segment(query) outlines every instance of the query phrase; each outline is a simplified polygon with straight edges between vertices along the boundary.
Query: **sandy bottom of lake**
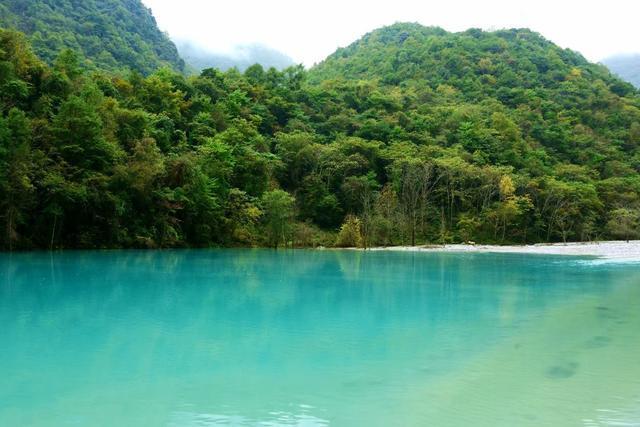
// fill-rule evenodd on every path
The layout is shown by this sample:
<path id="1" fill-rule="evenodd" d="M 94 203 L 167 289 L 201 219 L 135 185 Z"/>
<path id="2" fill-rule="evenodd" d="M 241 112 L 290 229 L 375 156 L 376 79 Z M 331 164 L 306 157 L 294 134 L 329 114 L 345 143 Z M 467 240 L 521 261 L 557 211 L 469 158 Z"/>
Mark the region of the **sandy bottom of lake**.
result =
<path id="1" fill-rule="evenodd" d="M 593 256 L 606 259 L 621 261 L 640 261 L 640 240 L 636 241 L 614 241 L 546 244 L 524 245 L 486 245 L 454 244 L 440 245 L 380 247 L 369 249 L 375 251 L 404 251 L 427 252 L 465 252 L 488 253 L 515 253 L 576 256 Z"/>

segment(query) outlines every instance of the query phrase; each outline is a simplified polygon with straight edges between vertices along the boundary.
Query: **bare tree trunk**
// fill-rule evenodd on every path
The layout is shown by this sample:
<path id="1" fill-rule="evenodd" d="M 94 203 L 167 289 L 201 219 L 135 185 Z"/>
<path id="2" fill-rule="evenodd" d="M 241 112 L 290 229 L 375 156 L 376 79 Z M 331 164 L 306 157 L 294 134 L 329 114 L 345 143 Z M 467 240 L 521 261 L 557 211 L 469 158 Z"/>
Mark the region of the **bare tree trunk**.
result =
<path id="1" fill-rule="evenodd" d="M 444 206 L 441 206 L 441 224 L 440 235 L 441 243 L 446 243 L 445 240 L 445 234 L 447 229 L 446 220 L 445 210 Z"/>
<path id="2" fill-rule="evenodd" d="M 416 237 L 415 234 L 416 225 L 415 222 L 415 217 L 412 221 L 411 228 L 411 246 L 415 246 Z"/>
<path id="3" fill-rule="evenodd" d="M 504 243 L 506 234 L 507 222 L 506 218 L 505 218 L 503 223 L 502 236 L 501 242 Z"/>

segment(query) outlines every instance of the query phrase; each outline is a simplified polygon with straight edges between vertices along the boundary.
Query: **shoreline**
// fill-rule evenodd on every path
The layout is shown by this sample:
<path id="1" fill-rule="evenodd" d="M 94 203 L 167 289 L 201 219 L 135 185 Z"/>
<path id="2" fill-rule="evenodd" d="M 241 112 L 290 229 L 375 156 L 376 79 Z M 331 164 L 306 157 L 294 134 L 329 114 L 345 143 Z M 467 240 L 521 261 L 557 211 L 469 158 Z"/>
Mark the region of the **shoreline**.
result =
<path id="1" fill-rule="evenodd" d="M 621 261 L 640 261 L 640 240 L 633 241 L 613 241 L 562 243 L 545 243 L 529 245 L 488 245 L 478 244 L 474 245 L 468 244 L 457 244 L 410 246 L 376 247 L 366 249 L 373 251 L 391 251 L 469 253 L 506 253 L 552 255 L 577 256 L 593 256 L 603 259 Z"/>
<path id="2" fill-rule="evenodd" d="M 333 247 L 327 246 L 305 247 L 280 247 L 281 250 L 362 251 L 419 252 L 448 253 L 504 253 L 542 255 L 577 256 L 595 257 L 599 259 L 623 262 L 640 262 L 640 240 L 627 241 L 572 242 L 566 243 L 542 243 L 523 245 L 462 244 L 431 244 L 411 246 L 394 246 L 362 248 L 354 247 Z M 54 253 L 69 252 L 138 251 L 171 251 L 207 249 L 274 249 L 269 247 L 257 246 L 213 246 L 209 247 L 171 247 L 149 248 L 58 248 L 53 250 L 39 249 L 24 249 L 11 251 L 0 251 L 0 255 L 18 254 L 40 252 Z"/>

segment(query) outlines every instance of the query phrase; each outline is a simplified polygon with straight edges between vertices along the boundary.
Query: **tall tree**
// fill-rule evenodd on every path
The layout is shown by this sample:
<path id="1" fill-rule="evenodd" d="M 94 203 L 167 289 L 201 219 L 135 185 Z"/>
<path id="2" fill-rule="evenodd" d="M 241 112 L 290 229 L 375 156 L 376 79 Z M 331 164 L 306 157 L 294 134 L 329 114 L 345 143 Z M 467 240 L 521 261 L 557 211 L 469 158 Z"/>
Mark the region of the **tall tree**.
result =
<path id="1" fill-rule="evenodd" d="M 398 196 L 399 204 L 408 232 L 411 246 L 415 246 L 416 242 L 416 233 L 418 228 L 424 223 L 428 199 L 436 180 L 435 169 L 434 164 L 420 159 L 402 159 L 394 163 L 391 167 L 391 171 Z"/>
<path id="2" fill-rule="evenodd" d="M 285 191 L 277 189 L 265 193 L 261 198 L 261 202 L 263 214 L 263 221 L 265 228 L 268 243 L 272 246 L 277 249 L 280 244 L 286 244 L 289 239 L 292 228 L 292 221 L 294 214 L 295 199 Z"/>
<path id="3" fill-rule="evenodd" d="M 24 112 L 13 108 L 6 119 L 0 119 L 0 207 L 5 228 L 4 241 L 6 246 L 11 250 L 19 238 L 18 229 L 27 219 L 27 210 L 33 201 L 34 193 L 34 187 L 32 183 L 32 171 L 33 165 L 31 155 L 31 130 L 29 122 Z"/>

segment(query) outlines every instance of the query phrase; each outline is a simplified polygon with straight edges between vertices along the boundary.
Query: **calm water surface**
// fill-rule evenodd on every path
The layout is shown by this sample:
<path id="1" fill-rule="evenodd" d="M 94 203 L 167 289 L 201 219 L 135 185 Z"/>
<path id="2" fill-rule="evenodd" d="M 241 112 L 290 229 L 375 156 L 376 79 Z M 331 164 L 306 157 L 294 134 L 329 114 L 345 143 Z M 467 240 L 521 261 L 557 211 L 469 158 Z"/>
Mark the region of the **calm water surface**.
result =
<path id="1" fill-rule="evenodd" d="M 208 426 L 213 425 L 324 426 L 640 426 L 640 264 L 617 264 L 586 258 L 498 254 L 443 254 L 331 251 L 201 250 L 149 252 L 126 251 L 0 254 L 0 426 Z"/>

